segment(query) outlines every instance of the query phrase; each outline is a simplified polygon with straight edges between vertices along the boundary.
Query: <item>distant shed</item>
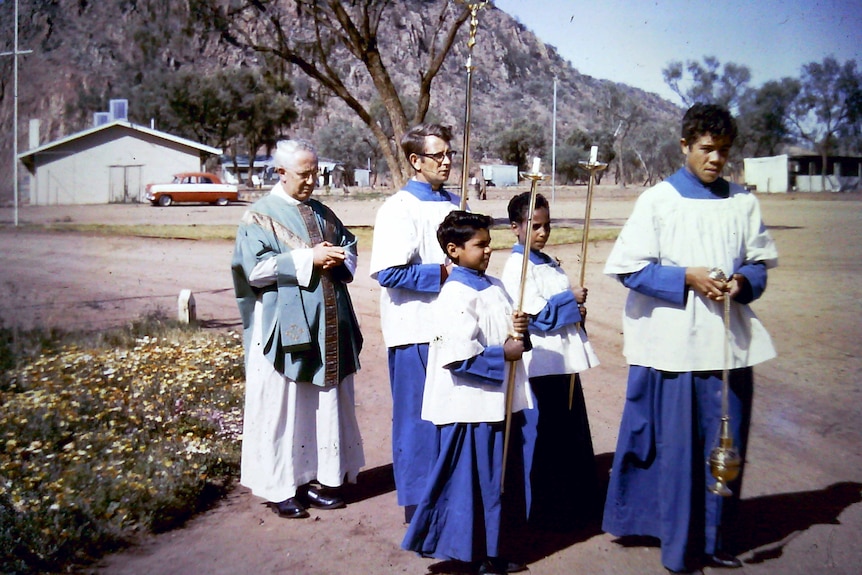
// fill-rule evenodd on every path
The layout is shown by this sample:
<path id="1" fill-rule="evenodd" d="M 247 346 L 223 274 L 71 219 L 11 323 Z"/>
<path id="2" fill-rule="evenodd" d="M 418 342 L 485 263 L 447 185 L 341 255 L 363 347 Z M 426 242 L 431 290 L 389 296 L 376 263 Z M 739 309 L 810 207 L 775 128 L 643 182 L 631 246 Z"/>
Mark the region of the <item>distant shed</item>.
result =
<path id="1" fill-rule="evenodd" d="M 815 154 L 801 154 L 789 156 L 790 185 L 792 190 L 803 192 L 842 192 L 862 189 L 862 157 L 856 156 L 843 156 L 831 155 L 827 157 L 824 170 L 822 156 Z"/>
<path id="2" fill-rule="evenodd" d="M 763 193 L 806 192 L 842 192 L 860 189 L 862 185 L 862 158 L 853 156 L 828 156 L 825 171 L 821 156 L 812 154 L 784 155 L 744 159 L 745 181 L 746 185 Z"/>
<path id="3" fill-rule="evenodd" d="M 757 192 L 770 193 L 786 193 L 789 189 L 788 155 L 783 155 L 767 157 L 749 158 L 744 158 L 745 185 L 756 189 Z"/>
<path id="4" fill-rule="evenodd" d="M 492 185 L 500 187 L 507 186 L 517 186 L 519 181 L 518 170 L 518 166 L 512 165 L 490 164 L 484 164 L 479 166 L 484 178 L 486 185 Z"/>
<path id="5" fill-rule="evenodd" d="M 152 129 L 118 120 L 83 131 L 21 153 L 17 156 L 31 174 L 29 201 L 30 205 L 48 205 L 132 203 L 141 201 L 147 183 L 169 183 L 175 173 L 189 171 L 202 171 L 207 157 L 220 154 L 221 150 Z"/>

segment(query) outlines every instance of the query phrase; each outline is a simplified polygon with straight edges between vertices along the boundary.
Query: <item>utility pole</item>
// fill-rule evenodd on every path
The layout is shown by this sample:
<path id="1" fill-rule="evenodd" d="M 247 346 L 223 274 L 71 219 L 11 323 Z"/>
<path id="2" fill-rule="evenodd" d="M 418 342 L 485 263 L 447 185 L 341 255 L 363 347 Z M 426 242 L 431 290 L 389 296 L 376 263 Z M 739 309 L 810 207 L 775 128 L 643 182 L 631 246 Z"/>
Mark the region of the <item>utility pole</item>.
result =
<path id="1" fill-rule="evenodd" d="M 18 0 L 15 0 L 14 11 L 14 48 L 12 52 L 1 52 L 0 56 L 12 55 L 13 59 L 13 168 L 13 184 L 14 226 L 18 227 L 18 205 L 19 201 L 18 186 L 18 135 L 17 131 L 18 123 L 18 56 L 22 54 L 27 54 L 32 52 L 32 50 L 20 51 L 18 48 Z"/>
<path id="2" fill-rule="evenodd" d="M 556 118 L 557 114 L 557 77 L 555 74 L 553 85 L 553 103 L 552 126 L 552 168 L 551 173 L 552 195 L 551 203 L 555 204 L 555 185 L 556 163 L 556 128 L 557 122 Z"/>

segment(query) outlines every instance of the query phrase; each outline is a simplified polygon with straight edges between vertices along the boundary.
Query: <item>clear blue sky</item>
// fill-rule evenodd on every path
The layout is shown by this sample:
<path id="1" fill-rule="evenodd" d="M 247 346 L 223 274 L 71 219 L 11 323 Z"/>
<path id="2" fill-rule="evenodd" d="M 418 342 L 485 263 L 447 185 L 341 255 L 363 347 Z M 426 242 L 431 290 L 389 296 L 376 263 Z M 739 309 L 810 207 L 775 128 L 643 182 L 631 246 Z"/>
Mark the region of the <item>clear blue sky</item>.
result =
<path id="1" fill-rule="evenodd" d="M 856 60 L 858 69 L 862 72 L 862 0 L 726 0 L 722 2 L 701 2 L 692 0 L 599 0 L 592 2 L 565 0 L 494 0 L 496 6 L 516 18 L 543 41 L 554 46 L 582 74 L 623 83 L 662 95 L 677 104 L 681 103 L 663 82 L 661 70 L 671 61 L 703 60 L 703 56 L 715 56 L 722 64 L 732 62 L 748 66 L 752 73 L 751 85 L 757 87 L 767 81 L 787 76 L 800 77 L 802 65 L 833 55 L 841 62 Z M 481 43 L 481 14 L 479 38 Z"/>

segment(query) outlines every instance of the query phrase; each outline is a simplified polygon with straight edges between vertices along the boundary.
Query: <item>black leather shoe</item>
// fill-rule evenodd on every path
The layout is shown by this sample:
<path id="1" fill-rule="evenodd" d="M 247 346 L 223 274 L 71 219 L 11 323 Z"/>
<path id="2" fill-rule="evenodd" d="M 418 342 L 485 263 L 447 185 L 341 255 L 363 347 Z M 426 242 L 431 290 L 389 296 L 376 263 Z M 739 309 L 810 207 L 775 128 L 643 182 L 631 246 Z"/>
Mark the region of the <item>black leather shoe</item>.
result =
<path id="1" fill-rule="evenodd" d="M 294 497 L 278 503 L 268 501 L 267 506 L 280 517 L 285 518 L 305 518 L 309 517 L 309 514 L 304 506 Z"/>
<path id="2" fill-rule="evenodd" d="M 712 566 L 715 567 L 732 569 L 741 568 L 743 565 L 740 559 L 730 553 L 719 551 L 711 555 L 707 556 L 707 563 Z"/>
<path id="3" fill-rule="evenodd" d="M 509 561 L 503 558 L 493 557 L 489 557 L 481 564 L 478 570 L 478 575 L 504 575 L 508 573 L 514 573 L 526 571 L 528 567 L 523 563 L 517 563 Z"/>
<path id="4" fill-rule="evenodd" d="M 319 488 L 308 486 L 303 490 L 304 500 L 308 506 L 318 509 L 328 510 L 344 508 L 346 506 L 343 500 L 333 493 L 325 491 L 325 488 Z"/>

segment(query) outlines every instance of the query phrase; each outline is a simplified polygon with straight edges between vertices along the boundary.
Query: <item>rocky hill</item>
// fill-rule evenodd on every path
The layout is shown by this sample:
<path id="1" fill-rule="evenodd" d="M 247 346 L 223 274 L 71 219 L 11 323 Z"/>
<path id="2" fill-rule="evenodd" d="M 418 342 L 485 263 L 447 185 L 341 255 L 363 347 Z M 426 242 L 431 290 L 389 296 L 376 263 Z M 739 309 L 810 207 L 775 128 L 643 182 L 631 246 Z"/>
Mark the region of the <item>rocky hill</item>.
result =
<path id="1" fill-rule="evenodd" d="M 18 152 L 28 149 L 28 120 L 39 118 L 41 144 L 92 126 L 93 113 L 106 110 L 110 98 L 129 98 L 130 119 L 146 125 L 149 119 L 136 116 L 136 90 L 154 68 L 212 70 L 223 66 L 260 65 L 254 54 L 241 53 L 222 42 L 198 32 L 193 2 L 162 0 L 102 0 L 19 0 L 19 49 L 33 52 L 19 57 L 18 98 Z M 553 105 L 553 81 L 557 78 L 557 132 L 559 141 L 576 129 L 610 128 L 607 107 L 612 94 L 622 94 L 640 104 L 655 119 L 677 119 L 680 111 L 675 105 L 653 93 L 580 74 L 573 63 L 562 58 L 554 47 L 545 44 L 524 26 L 497 8 L 482 10 L 474 55 L 471 143 L 481 149 L 488 147 L 491 134 L 506 126 L 537 124 L 550 143 Z M 379 43 L 388 68 L 405 99 L 416 93 L 415 55 L 423 50 L 417 31 L 443 0 L 405 0 L 391 3 L 384 16 Z M 453 126 L 460 139 L 463 130 L 468 27 L 466 23 L 440 74 L 434 80 L 429 118 Z M 306 137 L 332 121 L 359 124 L 350 110 L 297 71 L 292 75 L 299 115 L 295 132 Z M 13 84 L 12 57 L 0 57 L 0 126 L 5 137 L 0 142 L 0 203 L 11 201 Z M 0 52 L 13 51 L 13 1 L 0 2 Z M 373 85 L 363 69 L 348 70 L 349 77 L 369 101 L 374 97 Z"/>

